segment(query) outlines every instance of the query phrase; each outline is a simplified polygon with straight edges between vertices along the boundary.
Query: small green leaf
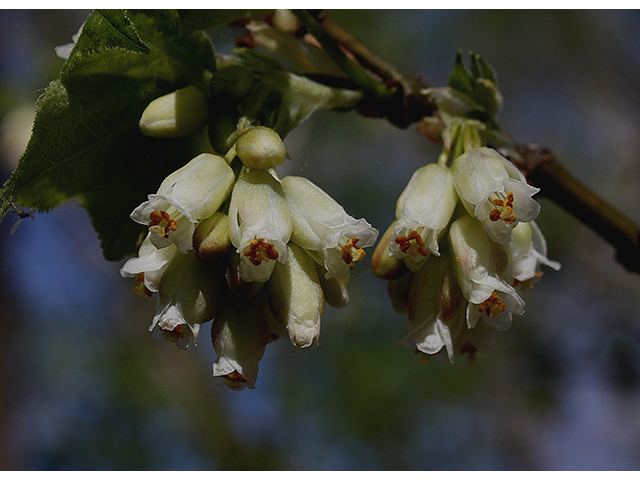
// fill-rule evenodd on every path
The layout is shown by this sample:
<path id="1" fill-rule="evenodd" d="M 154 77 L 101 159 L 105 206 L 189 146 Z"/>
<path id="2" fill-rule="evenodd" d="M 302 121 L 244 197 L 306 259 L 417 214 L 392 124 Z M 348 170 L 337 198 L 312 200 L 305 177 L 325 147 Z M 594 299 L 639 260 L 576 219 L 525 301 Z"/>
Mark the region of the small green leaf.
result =
<path id="1" fill-rule="evenodd" d="M 472 63 L 472 68 L 478 73 L 473 73 L 477 80 L 478 79 L 483 78 L 489 80 L 495 84 L 496 80 L 494 72 L 492 68 L 480 55 L 474 54 L 470 51 L 470 55 Z"/>
<path id="2" fill-rule="evenodd" d="M 473 86 L 472 78 L 462 62 L 462 55 L 460 51 L 458 51 L 456 56 L 454 69 L 450 75 L 448 83 L 451 88 L 468 94 L 472 92 Z"/>

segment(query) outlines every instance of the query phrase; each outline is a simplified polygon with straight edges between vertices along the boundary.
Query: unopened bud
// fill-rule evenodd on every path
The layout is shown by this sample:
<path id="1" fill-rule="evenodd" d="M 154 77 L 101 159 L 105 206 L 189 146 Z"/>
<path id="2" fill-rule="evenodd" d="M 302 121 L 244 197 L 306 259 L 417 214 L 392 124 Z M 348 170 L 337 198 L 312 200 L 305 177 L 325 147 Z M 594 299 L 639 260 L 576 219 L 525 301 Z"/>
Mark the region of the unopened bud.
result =
<path id="1" fill-rule="evenodd" d="M 391 257 L 389 252 L 390 240 L 395 230 L 397 222 L 395 220 L 387 230 L 378 244 L 373 254 L 371 262 L 372 272 L 375 276 L 385 280 L 391 280 L 399 278 L 410 272 L 404 261 L 401 257 Z"/>
<path id="2" fill-rule="evenodd" d="M 326 303 L 335 308 L 341 308 L 347 305 L 349 300 L 349 296 L 347 287 L 349 278 L 340 278 L 334 277 L 326 278 L 326 269 L 316 263 L 316 273 L 317 271 L 319 281 L 323 291 Z"/>
<path id="3" fill-rule="evenodd" d="M 388 284 L 388 293 L 391 300 L 393 309 L 399 313 L 408 313 L 408 302 L 409 288 L 412 275 L 406 275 L 398 279 L 389 281 Z"/>
<path id="4" fill-rule="evenodd" d="M 272 21 L 274 27 L 279 30 L 283 32 L 292 33 L 296 32 L 300 27 L 300 22 L 293 12 L 291 10 L 283 9 L 277 9 L 274 13 Z"/>
<path id="5" fill-rule="evenodd" d="M 153 137 L 181 137 L 196 132 L 208 122 L 209 114 L 206 97 L 199 89 L 193 86 L 188 86 L 153 100 L 145 109 L 139 122 L 140 131 L 145 135 Z"/>
<path id="6" fill-rule="evenodd" d="M 211 216 L 202 221 L 195 230 L 193 236 L 193 247 L 197 256 L 202 260 L 208 260 L 216 258 L 224 254 L 231 244 L 229 233 L 228 223 L 226 214 L 222 212 L 216 212 Z"/>
<path id="7" fill-rule="evenodd" d="M 246 168 L 253 169 L 266 170 L 281 165 L 284 161 L 286 157 L 286 148 L 279 135 L 274 131 L 266 127 L 259 126 L 250 128 L 241 134 L 236 143 L 236 153 Z"/>

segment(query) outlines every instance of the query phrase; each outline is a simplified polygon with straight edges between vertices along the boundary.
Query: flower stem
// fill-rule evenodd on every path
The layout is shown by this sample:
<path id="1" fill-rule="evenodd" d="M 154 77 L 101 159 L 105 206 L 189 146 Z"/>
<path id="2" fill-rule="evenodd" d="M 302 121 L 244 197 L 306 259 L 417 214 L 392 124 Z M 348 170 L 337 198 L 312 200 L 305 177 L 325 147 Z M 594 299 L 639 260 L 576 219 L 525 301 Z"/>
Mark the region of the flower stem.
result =
<path id="1" fill-rule="evenodd" d="M 325 51 L 342 71 L 360 87 L 367 95 L 379 100 L 386 100 L 390 95 L 385 85 L 377 80 L 372 76 L 362 67 L 347 57 L 336 42 L 320 25 L 308 11 L 295 9 L 294 13 L 300 21 L 322 46 Z"/>
<path id="2" fill-rule="evenodd" d="M 630 272 L 640 273 L 640 228 L 630 219 L 581 183 L 557 161 L 550 151 L 531 144 L 520 146 L 519 151 L 521 158 L 514 162 L 525 175 L 530 182 L 541 189 L 541 194 L 555 202 L 569 213 L 584 223 L 617 249 L 616 259 Z"/>

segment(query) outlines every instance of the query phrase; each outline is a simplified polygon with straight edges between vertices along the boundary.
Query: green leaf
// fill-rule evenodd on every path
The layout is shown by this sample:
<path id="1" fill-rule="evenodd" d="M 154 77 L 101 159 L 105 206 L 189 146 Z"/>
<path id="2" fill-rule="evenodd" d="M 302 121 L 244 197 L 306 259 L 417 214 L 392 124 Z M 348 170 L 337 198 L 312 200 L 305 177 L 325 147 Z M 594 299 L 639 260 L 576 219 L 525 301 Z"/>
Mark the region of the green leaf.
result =
<path id="1" fill-rule="evenodd" d="M 462 55 L 460 51 L 458 51 L 456 56 L 454 68 L 450 76 L 448 83 L 451 88 L 466 93 L 471 93 L 473 86 L 473 81 L 471 76 L 465 67 L 462 61 Z"/>
<path id="2" fill-rule="evenodd" d="M 210 41 L 202 32 L 183 28 L 180 17 L 175 10 L 142 11 L 102 10 L 91 13 L 69 58 L 62 68 L 61 75 L 62 80 L 77 75 L 87 75 L 99 73 L 120 74 L 135 78 L 161 78 L 179 85 L 193 84 L 204 89 L 203 72 L 215 70 L 215 58 Z"/>
<path id="3" fill-rule="evenodd" d="M 74 65 L 82 62 L 89 57 L 110 50 L 118 50 L 131 53 L 146 54 L 150 53 L 149 47 L 140 39 L 134 26 L 125 11 L 109 10 L 96 10 L 89 17 L 82 28 L 82 33 L 79 37 L 69 59 L 65 64 L 62 71 L 63 75 L 70 70 L 73 70 Z"/>
<path id="4" fill-rule="evenodd" d="M 92 13 L 61 72 L 61 78 L 51 83 L 37 102 L 37 112 L 30 142 L 13 175 L 0 192 L 0 214 L 6 214 L 12 203 L 45 211 L 75 197 L 89 212 L 101 242 L 105 259 L 117 260 L 134 251 L 138 235 L 144 228 L 130 220 L 129 213 L 151 193 L 155 192 L 165 176 L 186 163 L 195 155 L 211 148 L 207 140 L 198 134 L 178 139 L 145 138 L 139 131 L 138 122 L 145 107 L 154 99 L 191 83 L 208 92 L 209 78 L 215 69 L 215 59 L 210 41 L 202 33 L 183 27 L 177 11 L 151 12 L 100 11 Z"/>
<path id="5" fill-rule="evenodd" d="M 481 57 L 473 52 L 469 52 L 470 62 L 470 72 L 466 69 L 462 61 L 462 53 L 459 51 L 456 56 L 454 69 L 449 79 L 449 85 L 456 96 L 462 99 L 467 98 L 471 101 L 468 104 L 474 103 L 477 108 L 472 108 L 470 112 L 466 114 L 466 118 L 473 118 L 488 122 L 491 122 L 500 108 L 502 101 L 502 97 L 496 86 L 495 79 L 495 75 L 490 65 Z"/>

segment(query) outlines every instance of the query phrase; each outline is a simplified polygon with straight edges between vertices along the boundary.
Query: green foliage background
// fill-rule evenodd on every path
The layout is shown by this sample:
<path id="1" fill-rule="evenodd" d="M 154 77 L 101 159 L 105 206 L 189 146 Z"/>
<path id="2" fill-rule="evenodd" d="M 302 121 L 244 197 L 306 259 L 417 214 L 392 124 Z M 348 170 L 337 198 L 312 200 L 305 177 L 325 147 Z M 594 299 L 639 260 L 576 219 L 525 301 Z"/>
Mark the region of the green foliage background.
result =
<path id="1" fill-rule="evenodd" d="M 628 275 L 614 262 L 611 248 L 555 206 L 544 200 L 540 225 L 547 237 L 551 257 L 564 265 L 559 273 L 550 272 L 526 295 L 527 313 L 499 337 L 500 349 L 471 363 L 420 365 L 415 354 L 394 344 L 406 331 L 405 319 L 391 310 L 383 282 L 373 278 L 364 264 L 358 265 L 350 282 L 351 304 L 344 310 L 326 310 L 319 349 L 297 352 L 283 340 L 268 346 L 255 391 L 231 392 L 213 385 L 210 368 L 215 356 L 204 330 L 197 346 L 183 353 L 170 344 L 154 342 L 147 331 L 155 306 L 131 293 L 132 286 L 118 275 L 119 264 L 105 261 L 85 210 L 72 203 L 22 223 L 14 235 L 8 234 L 14 219 L 8 218 L 0 229 L 1 314 L 0 365 L 0 466 L 6 469 L 565 469 L 637 469 L 640 447 L 640 342 L 638 277 Z M 640 18 L 636 12 L 530 11 L 344 11 L 328 12 L 338 22 L 408 74 L 418 73 L 432 86 L 445 86 L 458 50 L 478 52 L 495 68 L 505 104 L 497 119 L 519 142 L 534 141 L 550 147 L 577 177 L 640 223 L 639 129 L 640 125 Z M 436 158 L 439 148 L 410 129 L 403 132 L 382 121 L 322 111 L 286 138 L 290 158 L 282 172 L 307 176 L 342 203 L 351 215 L 365 217 L 381 231 L 392 221 L 394 202 L 415 169 Z M 53 46 L 68 42 L 88 12 L 4 12 L 0 12 L 1 114 L 6 119 L 16 107 L 33 104 L 41 89 L 57 77 L 62 62 L 53 55 Z M 91 208 L 109 208 L 108 195 L 129 195 L 132 184 L 109 184 L 82 201 Z M 179 81 L 172 77 L 152 82 L 133 78 L 129 88 L 152 96 Z M 229 51 L 236 31 L 218 29 L 211 32 L 218 50 Z M 104 152 L 119 163 L 105 163 L 106 173 L 127 163 L 117 152 Z M 142 96 L 125 106 L 133 114 L 148 101 Z M 2 150 L 4 180 L 10 173 L 8 148 Z M 103 133 L 111 134 L 115 121 L 106 117 Z M 64 133 L 62 120 L 56 133 Z"/>

